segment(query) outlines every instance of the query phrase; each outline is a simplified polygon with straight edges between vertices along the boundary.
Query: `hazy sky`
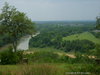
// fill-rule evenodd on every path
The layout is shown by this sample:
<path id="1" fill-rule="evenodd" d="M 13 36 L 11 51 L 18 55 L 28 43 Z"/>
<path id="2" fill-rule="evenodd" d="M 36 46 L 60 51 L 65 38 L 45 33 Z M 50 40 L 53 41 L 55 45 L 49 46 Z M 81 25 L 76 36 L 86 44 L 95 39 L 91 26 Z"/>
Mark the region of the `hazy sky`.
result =
<path id="1" fill-rule="evenodd" d="M 34 21 L 43 21 L 47 20 L 45 21 L 52 20 L 95 20 L 96 16 L 100 15 L 100 0 L 0 0 L 0 10 L 4 4 L 4 2 L 8 2 L 11 5 L 15 6 L 18 10 L 26 13 L 28 17 L 29 17 Z M 1 13 L 1 9 L 0 11 Z"/>

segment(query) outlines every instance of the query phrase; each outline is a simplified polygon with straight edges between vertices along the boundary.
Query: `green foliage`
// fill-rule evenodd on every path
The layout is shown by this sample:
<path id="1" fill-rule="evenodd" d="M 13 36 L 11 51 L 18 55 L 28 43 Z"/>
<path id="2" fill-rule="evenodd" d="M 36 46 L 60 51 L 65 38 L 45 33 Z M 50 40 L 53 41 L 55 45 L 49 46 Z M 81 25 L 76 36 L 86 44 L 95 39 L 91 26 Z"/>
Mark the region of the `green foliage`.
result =
<path id="1" fill-rule="evenodd" d="M 0 64 L 6 65 L 9 64 L 16 64 L 20 62 L 22 60 L 23 56 L 23 52 L 19 51 L 17 52 L 13 52 L 13 51 L 12 47 L 9 47 L 8 50 L 6 50 L 0 53 L 0 60 L 1 60 Z"/>
<path id="2" fill-rule="evenodd" d="M 60 56 L 59 60 L 60 58 L 59 62 L 64 63 L 69 63 L 71 58 L 67 56 L 63 55 L 61 56 Z"/>
<path id="3" fill-rule="evenodd" d="M 74 63 L 78 63 L 89 64 L 95 64 L 95 60 L 91 58 L 89 58 L 89 55 L 80 53 L 78 52 L 75 53 L 76 58 L 74 59 Z"/>
<path id="4" fill-rule="evenodd" d="M 30 63 L 69 63 L 72 64 L 77 63 L 81 64 L 79 63 L 88 64 L 94 64 L 95 62 L 95 60 L 91 58 L 89 58 L 89 55 L 85 54 L 80 53 L 82 52 L 77 52 L 75 53 L 75 57 L 74 58 L 67 55 L 68 54 L 70 54 L 65 52 L 54 50 L 56 49 L 50 50 L 46 50 L 50 48 L 33 48 L 33 50 L 31 49 L 32 50 L 28 52 L 29 53 L 31 54 L 27 54 L 27 52 L 26 53 L 25 58 L 28 58 Z M 73 53 L 72 55 L 74 55 Z"/>
<path id="5" fill-rule="evenodd" d="M 100 38 L 100 32 L 91 32 L 96 38 Z"/>
<path id="6" fill-rule="evenodd" d="M 70 41 L 75 40 L 88 40 L 93 42 L 97 44 L 100 44 L 100 39 L 96 38 L 92 33 L 88 32 L 83 32 L 85 33 L 76 34 L 68 36 L 63 38 L 63 40 L 65 40 L 69 41 L 70 39 Z M 99 36 L 99 35 L 98 34 L 98 36 Z"/>
<path id="7" fill-rule="evenodd" d="M 7 34 L 10 40 L 10 42 L 14 43 L 13 44 L 13 47 L 16 52 L 17 41 L 21 38 L 19 37 L 21 37 L 25 35 L 27 35 L 31 34 L 32 35 L 35 31 L 34 23 L 26 16 L 26 14 L 17 10 L 16 9 L 14 6 L 10 6 L 8 3 L 5 3 L 4 7 L 2 9 L 2 13 L 0 15 L 0 34 L 4 35 Z"/>
<path id="8" fill-rule="evenodd" d="M 41 31 L 41 32 L 42 33 L 37 36 L 31 39 L 29 43 L 30 48 L 34 47 L 38 48 L 53 47 L 57 49 L 59 49 L 67 52 L 70 51 L 74 51 L 85 52 L 91 49 L 94 49 L 95 48 L 95 44 L 93 43 L 100 43 L 99 40 L 100 39 L 98 39 L 93 35 L 89 32 L 84 32 L 85 31 L 90 31 L 92 28 L 93 27 L 88 25 L 84 26 L 86 25 L 82 26 L 78 26 L 62 25 L 57 25 L 53 24 L 47 25 L 43 23 L 44 24 L 37 25 L 37 29 Z M 66 38 L 70 37 L 69 38 L 69 39 Z M 82 33 L 83 31 L 84 33 Z M 72 35 L 73 34 L 75 35 Z M 74 37 L 71 37 L 72 36 Z M 70 40 L 71 39 L 73 40 Z"/>
<path id="9" fill-rule="evenodd" d="M 99 15 L 96 19 L 98 20 L 96 22 L 97 26 L 96 24 L 96 29 L 100 29 L 100 16 Z"/>
<path id="10" fill-rule="evenodd" d="M 62 44 L 62 49 L 63 47 L 64 51 L 68 52 L 69 51 L 76 51 L 83 52 L 87 52 L 91 49 L 94 49 L 95 48 L 95 44 L 93 42 L 86 40 L 74 40 L 72 41 L 64 41 Z"/>
<path id="11" fill-rule="evenodd" d="M 92 42 L 88 40 L 79 40 L 67 41 L 63 41 L 61 36 L 53 37 L 43 36 L 42 38 L 42 34 L 39 35 L 30 40 L 30 46 L 33 47 L 41 47 L 39 48 L 47 47 L 51 47 L 49 46 L 56 48 L 56 49 L 60 49 L 66 51 L 66 52 L 73 51 L 86 52 L 90 50 L 90 49 L 94 49 L 95 48 L 95 44 Z M 47 40 L 44 38 L 49 38 Z"/>
<path id="12" fill-rule="evenodd" d="M 2 35 L 4 36 L 0 35 L 0 47 L 4 47 L 3 46 L 8 44 L 12 42 L 10 40 L 8 36 L 9 35 Z"/>
<path id="13" fill-rule="evenodd" d="M 47 34 L 42 34 L 38 35 L 35 37 L 33 37 L 30 41 L 32 42 L 29 43 L 30 47 L 38 47 L 43 48 L 44 47 L 51 46 L 51 43 L 52 45 L 50 38 L 51 40 L 51 36 L 46 33 Z M 42 36 L 43 36 L 43 37 L 42 38 Z M 34 41 L 35 41 L 35 42 L 34 43 Z"/>
<path id="14" fill-rule="evenodd" d="M 96 45 L 96 48 L 94 53 L 97 58 L 100 58 L 100 45 Z"/>
<path id="15" fill-rule="evenodd" d="M 37 63 L 43 62 L 41 63 L 46 62 L 44 63 L 50 62 L 48 63 L 52 62 L 50 63 L 55 62 L 57 62 L 58 58 L 59 60 L 59 55 L 53 52 L 47 51 L 41 51 L 37 52 L 34 52 L 34 54 L 27 54 L 26 56 L 30 61 L 35 62 L 39 62 Z"/>
<path id="16" fill-rule="evenodd" d="M 99 68 L 100 70 L 100 66 L 93 64 L 70 64 L 69 66 L 69 64 L 65 67 L 68 67 L 70 70 L 70 72 L 81 72 L 85 74 L 83 75 L 85 75 L 86 72 L 87 73 L 91 75 L 99 75 L 100 73 Z M 79 75 L 81 75 L 80 73 Z"/>

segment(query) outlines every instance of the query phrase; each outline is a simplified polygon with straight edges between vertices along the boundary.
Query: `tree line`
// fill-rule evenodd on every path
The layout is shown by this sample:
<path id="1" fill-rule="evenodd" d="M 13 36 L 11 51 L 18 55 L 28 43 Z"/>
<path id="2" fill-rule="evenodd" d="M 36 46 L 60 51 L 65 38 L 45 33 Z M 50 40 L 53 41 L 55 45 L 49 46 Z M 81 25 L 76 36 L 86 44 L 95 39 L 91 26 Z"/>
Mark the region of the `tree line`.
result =
<path id="1" fill-rule="evenodd" d="M 43 29 L 41 25 L 40 28 L 37 29 L 41 31 L 41 32 L 42 33 L 37 36 L 31 39 L 29 45 L 31 48 L 34 47 L 41 47 L 39 48 L 48 47 L 54 47 L 54 48 L 63 50 L 67 52 L 70 51 L 78 51 L 82 52 L 80 51 L 84 52 L 88 50 L 93 49 L 95 48 L 95 44 L 91 41 L 87 40 L 77 40 L 69 41 L 63 40 L 63 37 L 68 36 L 74 34 L 83 33 L 81 32 L 87 31 L 91 31 L 93 28 L 93 26 L 63 26 L 51 25 L 50 27 L 50 24 L 47 28 L 47 26 L 43 26 Z"/>

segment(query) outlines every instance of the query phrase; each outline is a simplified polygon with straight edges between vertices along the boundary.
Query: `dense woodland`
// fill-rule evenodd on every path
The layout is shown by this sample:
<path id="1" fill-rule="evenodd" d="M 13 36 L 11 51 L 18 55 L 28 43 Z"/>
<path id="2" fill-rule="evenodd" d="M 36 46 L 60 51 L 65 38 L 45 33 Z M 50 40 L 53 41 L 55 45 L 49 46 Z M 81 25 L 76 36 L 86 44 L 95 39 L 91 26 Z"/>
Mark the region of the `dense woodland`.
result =
<path id="1" fill-rule="evenodd" d="M 63 40 L 63 37 L 66 37 L 70 35 L 77 34 L 85 32 L 89 32 L 93 33 L 91 32 L 95 29 L 95 25 L 94 23 L 96 22 L 89 22 L 91 23 L 87 22 L 73 23 L 74 22 L 67 23 L 60 25 L 55 23 L 55 24 L 51 22 L 49 25 L 49 23 L 43 24 L 37 24 L 37 30 L 40 31 L 40 35 L 39 35 L 35 37 L 30 40 L 30 45 L 31 49 L 33 47 L 38 47 L 42 48 L 47 47 L 54 47 L 54 48 L 62 50 L 66 52 L 73 51 L 85 52 L 91 49 L 94 49 L 95 47 L 95 43 L 91 42 L 93 41 L 86 40 L 85 39 L 83 40 L 77 40 L 69 41 Z M 96 35 L 96 33 L 93 34 Z M 74 24 L 76 25 L 71 25 Z M 81 25 L 82 24 L 84 25 Z"/>

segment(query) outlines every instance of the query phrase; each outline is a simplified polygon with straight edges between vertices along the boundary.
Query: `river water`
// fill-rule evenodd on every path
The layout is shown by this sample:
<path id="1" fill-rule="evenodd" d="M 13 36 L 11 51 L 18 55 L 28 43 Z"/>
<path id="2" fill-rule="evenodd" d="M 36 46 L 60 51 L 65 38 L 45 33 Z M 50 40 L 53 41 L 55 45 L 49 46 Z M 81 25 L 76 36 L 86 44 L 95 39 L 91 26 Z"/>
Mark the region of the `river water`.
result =
<path id="1" fill-rule="evenodd" d="M 18 50 L 28 50 L 29 48 L 29 40 L 33 37 L 37 36 L 37 35 L 41 33 L 39 32 L 37 33 L 36 34 L 31 36 L 32 35 L 28 35 L 23 37 L 19 40 L 19 43 L 17 47 Z"/>

